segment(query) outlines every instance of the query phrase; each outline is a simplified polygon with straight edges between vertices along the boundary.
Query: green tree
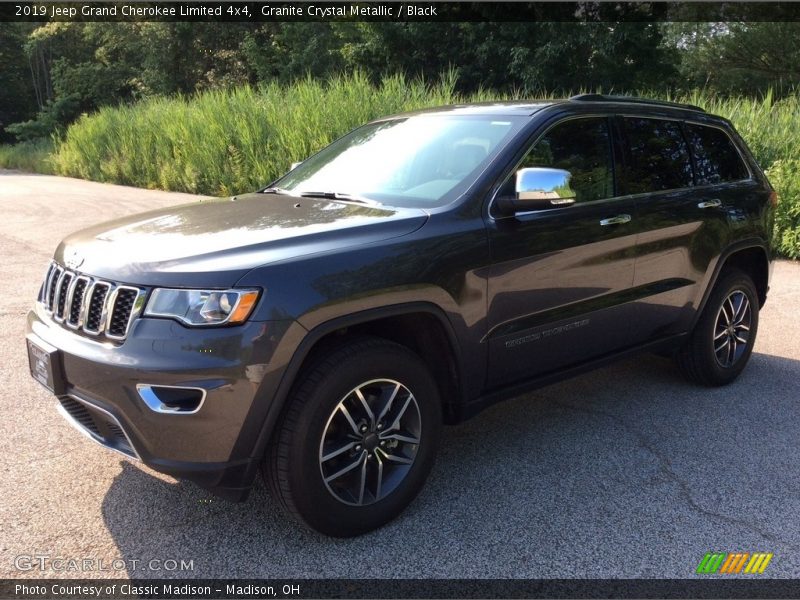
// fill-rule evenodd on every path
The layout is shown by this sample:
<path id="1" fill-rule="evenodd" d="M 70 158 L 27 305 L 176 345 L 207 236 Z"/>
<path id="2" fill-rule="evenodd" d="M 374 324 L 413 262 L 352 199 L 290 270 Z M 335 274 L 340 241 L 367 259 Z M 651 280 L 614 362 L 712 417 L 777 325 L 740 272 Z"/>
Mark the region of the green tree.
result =
<path id="1" fill-rule="evenodd" d="M 34 26 L 27 23 L 13 23 L 5 22 L 0 24 L 0 142 L 6 142 L 11 140 L 12 136 L 5 131 L 5 127 L 12 123 L 28 119 L 35 114 L 37 107 L 31 75 L 32 68 L 24 49 L 26 38 Z"/>
<path id="2" fill-rule="evenodd" d="M 770 87 L 785 93 L 797 87 L 800 82 L 800 22 L 753 22 L 749 23 L 709 23 L 673 24 L 667 27 L 667 39 L 681 50 L 680 70 L 687 87 L 705 86 L 726 93 L 758 94 Z"/>

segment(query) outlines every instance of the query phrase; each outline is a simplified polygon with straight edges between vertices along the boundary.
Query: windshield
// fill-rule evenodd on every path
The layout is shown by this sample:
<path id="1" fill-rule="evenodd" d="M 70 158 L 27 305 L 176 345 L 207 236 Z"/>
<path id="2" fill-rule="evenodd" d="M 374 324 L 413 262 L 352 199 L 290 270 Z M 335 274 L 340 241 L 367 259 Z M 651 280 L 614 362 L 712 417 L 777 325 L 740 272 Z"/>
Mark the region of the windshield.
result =
<path id="1" fill-rule="evenodd" d="M 467 189 L 497 151 L 526 122 L 525 118 L 490 115 L 460 116 L 419 115 L 374 123 L 358 128 L 311 157 L 274 184 L 276 188 L 294 195 L 314 194 L 365 199 L 398 206 L 430 208 L 447 204 Z"/>

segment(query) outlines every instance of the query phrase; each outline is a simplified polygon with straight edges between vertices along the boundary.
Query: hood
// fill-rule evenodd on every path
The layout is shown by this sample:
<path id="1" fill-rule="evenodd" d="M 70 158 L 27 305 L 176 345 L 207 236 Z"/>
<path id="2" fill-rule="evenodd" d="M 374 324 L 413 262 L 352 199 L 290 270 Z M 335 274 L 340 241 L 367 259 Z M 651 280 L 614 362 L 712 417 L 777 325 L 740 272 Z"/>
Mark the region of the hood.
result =
<path id="1" fill-rule="evenodd" d="M 254 193 L 227 199 L 214 199 L 142 213 L 97 225 L 70 235 L 61 242 L 54 256 L 58 262 L 85 274 L 120 282 L 143 285 L 200 286 L 216 287 L 232 285 L 249 270 L 258 266 L 306 254 L 336 250 L 406 235 L 420 228 L 427 219 L 427 213 L 420 209 L 369 206 L 340 201 L 259 193 Z"/>

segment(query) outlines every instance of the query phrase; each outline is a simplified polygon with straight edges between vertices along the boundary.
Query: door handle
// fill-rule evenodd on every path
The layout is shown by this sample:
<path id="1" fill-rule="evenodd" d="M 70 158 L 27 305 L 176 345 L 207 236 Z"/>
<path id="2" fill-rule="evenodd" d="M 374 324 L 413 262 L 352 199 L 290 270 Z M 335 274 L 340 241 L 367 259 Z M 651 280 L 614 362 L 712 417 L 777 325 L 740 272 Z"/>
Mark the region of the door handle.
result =
<path id="1" fill-rule="evenodd" d="M 721 206 L 721 201 L 718 199 L 712 199 L 714 200 L 705 201 L 698 203 L 697 207 L 702 209 L 706 208 L 710 208 L 717 207 Z"/>
<path id="2" fill-rule="evenodd" d="M 601 220 L 600 223 L 601 226 L 606 226 L 627 223 L 631 221 L 631 216 L 627 214 L 622 214 L 617 216 Z"/>

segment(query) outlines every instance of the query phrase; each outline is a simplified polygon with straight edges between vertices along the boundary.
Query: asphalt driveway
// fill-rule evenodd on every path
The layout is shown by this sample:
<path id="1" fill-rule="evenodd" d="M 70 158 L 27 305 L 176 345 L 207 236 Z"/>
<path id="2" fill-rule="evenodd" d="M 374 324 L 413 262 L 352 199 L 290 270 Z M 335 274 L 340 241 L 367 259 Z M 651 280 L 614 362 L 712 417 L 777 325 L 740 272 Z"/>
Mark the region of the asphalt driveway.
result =
<path id="1" fill-rule="evenodd" d="M 768 572 L 771 577 L 798 577 L 800 567 L 800 263 L 778 262 L 751 363 L 738 382 L 724 389 L 703 389 L 684 383 L 670 361 L 650 355 L 632 359 L 491 408 L 465 424 L 445 430 L 440 457 L 425 490 L 401 518 L 377 532 L 353 540 L 333 540 L 302 530 L 285 518 L 260 484 L 245 504 L 220 502 L 195 486 L 146 471 L 91 443 L 68 425 L 55 410 L 55 400 L 29 377 L 24 342 L 25 316 L 34 299 L 50 255 L 62 236 L 81 227 L 128 213 L 188 201 L 191 196 L 92 183 L 73 179 L 0 172 L 0 254 L 3 258 L 0 315 L 0 471 L 3 480 L 0 507 L 0 577 L 160 577 L 176 573 L 153 567 L 171 559 L 193 562 L 189 577 L 497 578 L 690 578 L 705 552 L 774 552 Z M 54 558 L 102 560 L 108 570 L 83 572 L 30 569 L 18 558 L 39 554 Z"/>

